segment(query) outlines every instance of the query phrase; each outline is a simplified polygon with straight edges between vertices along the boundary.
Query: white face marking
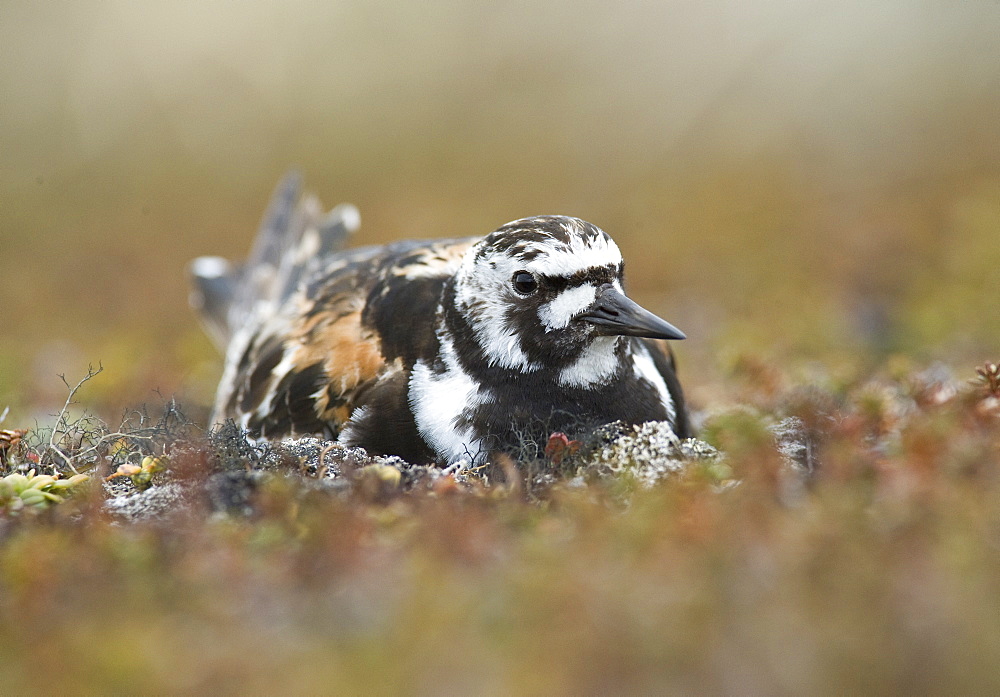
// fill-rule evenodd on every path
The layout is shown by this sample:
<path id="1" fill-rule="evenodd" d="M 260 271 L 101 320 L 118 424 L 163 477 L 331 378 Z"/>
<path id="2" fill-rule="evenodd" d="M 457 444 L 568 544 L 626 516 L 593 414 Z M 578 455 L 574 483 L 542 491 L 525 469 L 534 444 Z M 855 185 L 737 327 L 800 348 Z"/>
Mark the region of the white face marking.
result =
<path id="1" fill-rule="evenodd" d="M 619 360 L 615 350 L 620 337 L 610 337 L 600 336 L 595 338 L 574 363 L 560 372 L 558 380 L 560 384 L 573 387 L 586 387 L 606 383 L 616 372 L 619 366 Z"/>
<path id="2" fill-rule="evenodd" d="M 569 245 L 555 241 L 525 245 L 524 252 L 538 252 L 536 257 L 526 262 L 500 252 L 477 260 L 475 246 L 467 252 L 456 274 L 456 298 L 459 309 L 468 317 L 476 316 L 472 324 L 479 345 L 491 365 L 523 372 L 536 372 L 542 366 L 529 360 L 522 348 L 516 330 L 507 323 L 506 314 L 511 305 L 522 300 L 511 287 L 510 281 L 515 272 L 524 270 L 546 276 L 570 276 L 596 267 L 619 266 L 622 262 L 622 256 L 616 244 L 605 234 L 592 235 L 571 234 Z M 578 290 L 579 295 L 549 303 L 549 310 L 539 312 L 541 321 L 550 329 L 566 327 L 570 321 L 567 316 L 574 301 L 581 304 L 576 308 L 577 312 L 591 303 L 582 304 L 586 294 L 594 292 L 592 286 L 590 290 Z M 562 225 L 568 232 L 576 233 L 581 230 L 580 223 L 574 219 L 567 219 Z"/>
<path id="3" fill-rule="evenodd" d="M 602 267 L 610 265 L 620 265 L 623 261 L 621 253 L 615 242 L 608 235 L 599 235 L 593 238 L 585 238 L 579 235 L 571 235 L 569 246 L 559 245 L 555 246 L 534 244 L 527 245 L 526 249 L 543 252 L 523 267 L 529 271 L 555 276 L 560 275 L 569 276 L 592 267 Z M 571 227 L 574 223 L 568 223 Z"/>
<path id="4" fill-rule="evenodd" d="M 581 286 L 570 288 L 560 293 L 556 298 L 539 308 L 539 318 L 548 330 L 565 328 L 573 318 L 589 307 L 595 300 L 597 288 L 589 283 Z"/>
<path id="5" fill-rule="evenodd" d="M 662 376 L 657 369 L 649 351 L 642 342 L 635 340 L 633 344 L 633 364 L 636 375 L 648 381 L 656 388 L 667 411 L 670 424 L 676 424 L 676 411 L 672 397 Z"/>
<path id="6" fill-rule="evenodd" d="M 445 373 L 435 374 L 423 360 L 418 361 L 412 369 L 409 388 L 409 401 L 419 433 L 435 452 L 449 464 L 465 457 L 475 460 L 483 455 L 483 447 L 470 427 L 457 427 L 456 422 L 466 408 L 474 408 L 492 400 L 489 392 L 481 388 L 459 365 L 451 340 L 440 333 L 441 355 L 446 366 Z"/>
<path id="7" fill-rule="evenodd" d="M 466 255 L 456 275 L 456 298 L 460 309 L 474 307 L 478 317 L 472 324 L 478 343 L 491 365 L 531 373 L 541 367 L 530 361 L 521 349 L 519 338 L 513 328 L 507 326 L 505 314 L 511 303 L 518 301 L 508 283 L 514 272 L 524 267 L 511 258 L 499 255 L 479 264 L 475 263 L 475 246 Z M 495 268 L 490 266 L 489 261 L 496 261 Z"/>

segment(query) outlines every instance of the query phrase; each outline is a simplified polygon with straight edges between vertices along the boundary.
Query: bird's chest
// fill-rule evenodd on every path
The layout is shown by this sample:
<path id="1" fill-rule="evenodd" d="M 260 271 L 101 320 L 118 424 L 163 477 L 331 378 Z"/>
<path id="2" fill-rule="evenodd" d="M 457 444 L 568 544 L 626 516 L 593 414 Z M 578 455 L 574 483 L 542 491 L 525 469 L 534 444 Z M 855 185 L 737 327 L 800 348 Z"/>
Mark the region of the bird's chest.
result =
<path id="1" fill-rule="evenodd" d="M 475 461 L 497 450 L 529 457 L 542 447 L 550 434 L 557 431 L 579 437 L 596 426 L 616 420 L 634 423 L 669 418 L 658 389 L 630 374 L 600 386 L 585 388 L 567 387 L 539 376 L 527 375 L 485 384 L 459 369 L 434 373 L 426 364 L 418 362 L 411 375 L 409 399 L 419 433 L 433 450 L 450 462 L 466 457 Z"/>
<path id="2" fill-rule="evenodd" d="M 668 413 L 657 390 L 647 382 L 636 379 L 634 375 L 628 374 L 603 385 L 581 388 L 562 385 L 556 382 L 535 382 L 527 378 L 511 385 L 503 385 L 493 390 L 492 399 L 470 412 L 468 418 L 477 433 L 497 444 L 500 449 L 523 446 L 526 440 L 542 445 L 553 432 L 562 432 L 579 437 L 596 427 L 617 420 L 634 423 L 668 418 Z"/>

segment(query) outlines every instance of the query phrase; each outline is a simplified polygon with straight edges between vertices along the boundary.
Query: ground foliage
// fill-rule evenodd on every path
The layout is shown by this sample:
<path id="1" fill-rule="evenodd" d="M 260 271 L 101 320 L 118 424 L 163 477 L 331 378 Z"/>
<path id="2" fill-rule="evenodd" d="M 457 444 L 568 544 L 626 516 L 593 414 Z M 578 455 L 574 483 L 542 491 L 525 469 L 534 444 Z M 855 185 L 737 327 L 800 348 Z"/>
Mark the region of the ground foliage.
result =
<path id="1" fill-rule="evenodd" d="M 798 381 L 766 361 L 745 357 L 733 362 L 728 391 L 699 416 L 701 441 L 667 442 L 655 424 L 636 429 L 612 425 L 577 445 L 565 437 L 529 462 L 501 464 L 492 481 L 473 471 L 419 467 L 314 440 L 254 447 L 231 425 L 205 433 L 168 402 L 158 418 L 132 411 L 117 428 L 61 413 L 51 431 L 10 429 L 0 453 L 3 479 L 29 474 L 76 483 L 54 499 L 0 508 L 0 689 L 4 694 L 742 694 L 985 694 L 1000 691 L 1000 373 L 991 363 L 955 377 L 941 367 L 918 368 L 896 359 L 872 375 Z"/>

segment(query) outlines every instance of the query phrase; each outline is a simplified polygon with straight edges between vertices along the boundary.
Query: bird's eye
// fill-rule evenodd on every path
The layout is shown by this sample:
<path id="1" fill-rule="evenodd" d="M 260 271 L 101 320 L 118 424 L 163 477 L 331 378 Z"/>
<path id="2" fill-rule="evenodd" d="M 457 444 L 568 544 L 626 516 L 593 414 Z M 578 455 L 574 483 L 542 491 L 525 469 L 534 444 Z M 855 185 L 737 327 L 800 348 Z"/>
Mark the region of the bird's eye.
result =
<path id="1" fill-rule="evenodd" d="M 522 295 L 529 295 L 537 290 L 538 284 L 534 275 L 526 271 L 517 271 L 512 278 L 512 283 L 515 290 Z"/>

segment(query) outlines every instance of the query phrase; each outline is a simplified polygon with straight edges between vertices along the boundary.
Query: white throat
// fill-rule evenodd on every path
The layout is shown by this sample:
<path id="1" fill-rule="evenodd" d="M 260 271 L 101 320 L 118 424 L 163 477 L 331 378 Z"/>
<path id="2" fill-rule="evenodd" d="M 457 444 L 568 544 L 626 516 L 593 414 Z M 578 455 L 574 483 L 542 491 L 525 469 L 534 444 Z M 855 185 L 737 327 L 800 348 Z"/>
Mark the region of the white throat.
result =
<path id="1" fill-rule="evenodd" d="M 618 372 L 620 365 L 620 359 L 616 350 L 622 337 L 612 336 L 600 336 L 595 338 L 574 363 L 560 371 L 558 382 L 562 385 L 570 387 L 588 387 L 605 384 Z"/>

